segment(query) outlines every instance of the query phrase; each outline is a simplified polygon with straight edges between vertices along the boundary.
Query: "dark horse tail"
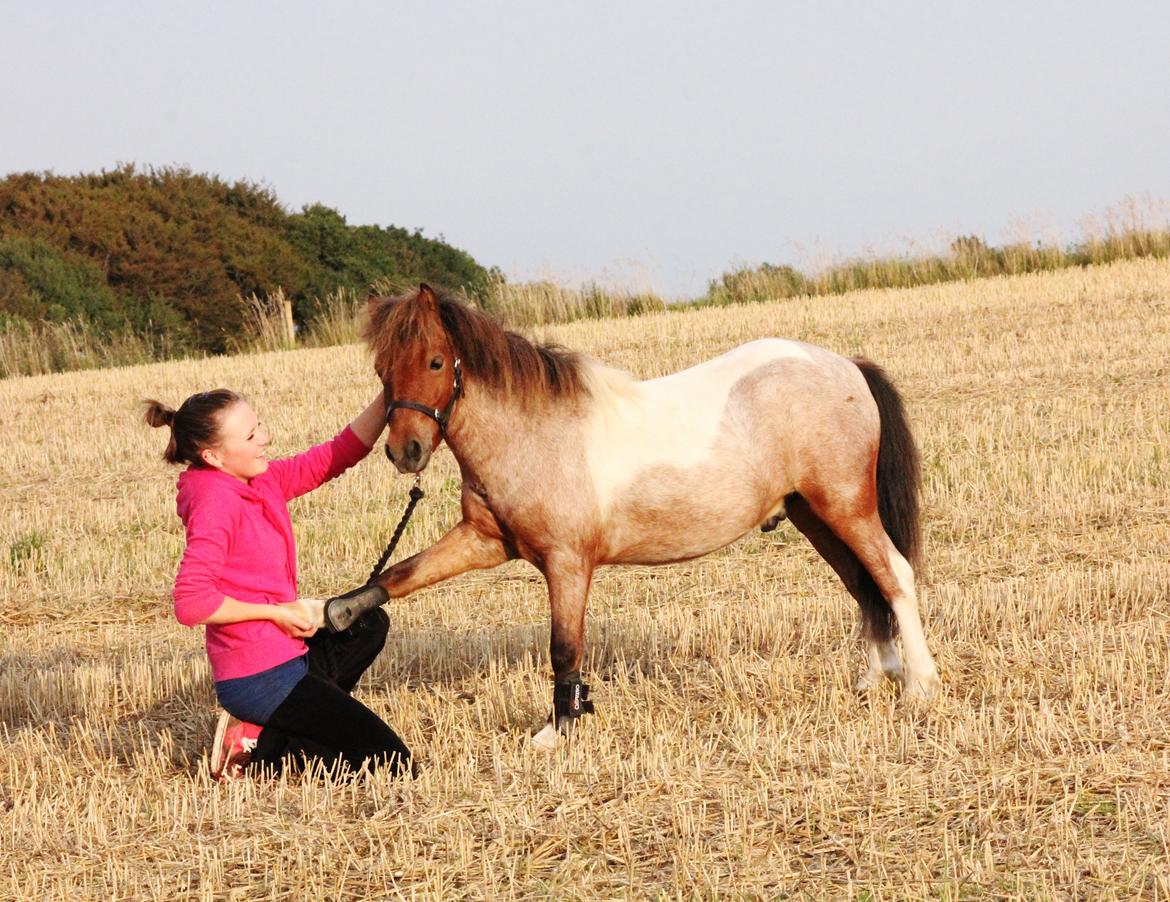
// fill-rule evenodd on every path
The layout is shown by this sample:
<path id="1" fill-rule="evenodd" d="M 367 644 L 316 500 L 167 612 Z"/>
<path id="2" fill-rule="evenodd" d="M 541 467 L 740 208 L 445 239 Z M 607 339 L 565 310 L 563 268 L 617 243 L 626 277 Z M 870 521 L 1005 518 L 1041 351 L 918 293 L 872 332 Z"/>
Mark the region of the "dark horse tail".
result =
<path id="1" fill-rule="evenodd" d="M 915 444 L 902 398 L 882 368 L 868 360 L 856 358 L 852 361 L 860 369 L 877 404 L 880 417 L 880 439 L 876 471 L 878 512 L 884 528 L 896 548 L 917 571 L 920 563 L 920 456 Z M 862 602 L 862 607 L 874 637 L 878 639 L 892 638 L 896 631 L 896 621 L 888 603 L 872 584 L 872 591 L 863 593 L 872 599 Z"/>

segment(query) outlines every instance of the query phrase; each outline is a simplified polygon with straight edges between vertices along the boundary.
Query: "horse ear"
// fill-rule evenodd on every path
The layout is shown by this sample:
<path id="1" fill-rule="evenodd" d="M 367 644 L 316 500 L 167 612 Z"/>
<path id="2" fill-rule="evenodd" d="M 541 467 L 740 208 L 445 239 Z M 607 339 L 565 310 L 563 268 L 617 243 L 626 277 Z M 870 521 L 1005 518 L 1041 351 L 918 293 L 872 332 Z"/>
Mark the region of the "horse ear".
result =
<path id="1" fill-rule="evenodd" d="M 423 308 L 437 316 L 439 304 L 437 296 L 429 285 L 421 282 L 417 299 L 419 303 Z"/>

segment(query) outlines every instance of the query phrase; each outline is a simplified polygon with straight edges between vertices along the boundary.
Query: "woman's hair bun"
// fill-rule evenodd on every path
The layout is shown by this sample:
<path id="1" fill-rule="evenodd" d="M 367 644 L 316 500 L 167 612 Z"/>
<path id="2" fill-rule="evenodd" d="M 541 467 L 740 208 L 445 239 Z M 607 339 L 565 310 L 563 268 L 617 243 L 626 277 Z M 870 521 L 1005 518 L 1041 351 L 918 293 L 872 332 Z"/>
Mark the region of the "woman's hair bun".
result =
<path id="1" fill-rule="evenodd" d="M 146 400 L 144 404 L 144 420 L 150 427 L 172 426 L 175 417 L 176 411 L 156 400 Z"/>
<path id="2" fill-rule="evenodd" d="M 214 447 L 219 440 L 220 422 L 224 413 L 230 406 L 243 400 L 242 396 L 227 389 L 199 392 L 188 397 L 177 410 L 152 399 L 143 401 L 143 419 L 150 427 L 170 426 L 171 430 L 166 450 L 163 455 L 164 460 L 176 464 L 186 463 L 198 467 L 202 466 L 201 453 L 203 449 Z"/>

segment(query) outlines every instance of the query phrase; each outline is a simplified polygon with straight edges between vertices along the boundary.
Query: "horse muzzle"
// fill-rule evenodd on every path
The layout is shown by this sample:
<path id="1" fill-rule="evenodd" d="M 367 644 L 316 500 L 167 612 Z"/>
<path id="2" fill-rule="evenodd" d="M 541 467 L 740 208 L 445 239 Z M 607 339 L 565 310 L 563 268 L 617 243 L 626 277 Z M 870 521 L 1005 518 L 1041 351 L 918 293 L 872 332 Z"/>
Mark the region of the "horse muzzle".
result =
<path id="1" fill-rule="evenodd" d="M 395 450 L 388 441 L 385 446 L 385 452 L 388 458 L 401 473 L 419 473 L 426 467 L 434 449 L 428 448 L 420 441 L 412 438 L 403 443 L 402 447 Z"/>

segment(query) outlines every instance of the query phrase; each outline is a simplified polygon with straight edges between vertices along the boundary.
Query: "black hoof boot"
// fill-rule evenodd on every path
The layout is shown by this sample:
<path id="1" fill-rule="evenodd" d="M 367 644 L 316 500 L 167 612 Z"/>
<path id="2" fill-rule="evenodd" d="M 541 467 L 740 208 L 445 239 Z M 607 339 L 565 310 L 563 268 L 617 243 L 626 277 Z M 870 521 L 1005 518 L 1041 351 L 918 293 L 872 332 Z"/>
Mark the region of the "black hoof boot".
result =
<path id="1" fill-rule="evenodd" d="M 338 633 L 347 629 L 365 613 L 385 603 L 390 598 L 387 590 L 379 585 L 367 585 L 327 600 L 324 609 L 324 619 L 326 627 L 331 633 Z"/>
<path id="2" fill-rule="evenodd" d="M 574 721 L 586 714 L 594 714 L 594 703 L 589 698 L 589 686 L 581 681 L 579 676 L 575 675 L 565 681 L 558 681 L 554 688 L 554 713 L 557 731 L 564 733 L 570 732 Z"/>
<path id="3" fill-rule="evenodd" d="M 554 690 L 554 707 L 545 725 L 532 739 L 533 746 L 545 751 L 551 751 L 556 747 L 558 735 L 570 736 L 577 720 L 584 715 L 594 713 L 594 704 L 589 698 L 589 686 L 581 681 L 578 673 L 557 681 Z"/>

